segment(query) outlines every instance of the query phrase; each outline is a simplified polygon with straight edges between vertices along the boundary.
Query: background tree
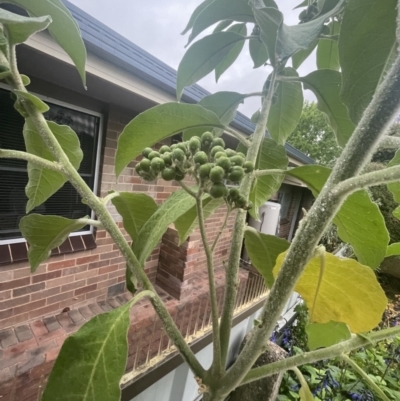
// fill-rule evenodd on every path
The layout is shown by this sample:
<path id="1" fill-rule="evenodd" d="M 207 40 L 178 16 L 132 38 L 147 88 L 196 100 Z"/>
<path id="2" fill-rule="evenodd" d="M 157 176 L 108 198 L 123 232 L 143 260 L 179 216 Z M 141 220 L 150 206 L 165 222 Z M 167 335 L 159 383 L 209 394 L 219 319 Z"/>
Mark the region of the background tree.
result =
<path id="1" fill-rule="evenodd" d="M 341 149 L 338 144 L 333 130 L 330 126 L 325 113 L 321 112 L 318 108 L 316 103 L 306 101 L 298 124 L 293 133 L 289 136 L 288 141 L 290 144 L 314 160 L 318 164 L 326 166 L 332 166 L 337 158 L 341 153 Z"/>

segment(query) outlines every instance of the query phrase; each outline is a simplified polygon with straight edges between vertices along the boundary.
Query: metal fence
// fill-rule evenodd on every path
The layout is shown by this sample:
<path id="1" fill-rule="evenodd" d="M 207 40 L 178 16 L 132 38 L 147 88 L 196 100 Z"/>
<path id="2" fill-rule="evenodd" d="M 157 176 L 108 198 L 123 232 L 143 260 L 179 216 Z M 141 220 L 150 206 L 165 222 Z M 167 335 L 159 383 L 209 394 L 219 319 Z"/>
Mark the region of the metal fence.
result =
<path id="1" fill-rule="evenodd" d="M 122 386 L 131 381 L 136 377 L 143 374 L 150 369 L 177 352 L 176 348 L 171 342 L 165 332 L 158 318 L 156 318 L 150 327 L 145 327 L 138 331 L 131 340 L 136 348 L 128 359 L 128 370 L 121 381 Z M 172 317 L 188 344 L 190 344 L 211 332 L 212 328 L 211 319 L 211 311 L 210 298 L 207 296 L 197 302 L 187 303 L 181 310 L 177 309 Z M 263 299 L 268 295 L 268 290 L 265 286 L 263 278 L 259 275 L 250 271 L 246 282 L 240 286 L 237 295 L 234 315 L 237 315 L 249 308 Z M 224 287 L 217 294 L 219 315 L 221 314 L 224 296 Z"/>

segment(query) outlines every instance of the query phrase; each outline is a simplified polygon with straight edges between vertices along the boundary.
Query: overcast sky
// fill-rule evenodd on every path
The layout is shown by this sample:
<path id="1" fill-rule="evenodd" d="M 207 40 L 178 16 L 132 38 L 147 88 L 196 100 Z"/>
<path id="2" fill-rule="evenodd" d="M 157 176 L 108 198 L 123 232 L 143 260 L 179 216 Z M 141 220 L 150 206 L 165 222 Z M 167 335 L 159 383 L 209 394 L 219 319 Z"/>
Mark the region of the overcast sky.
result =
<path id="1" fill-rule="evenodd" d="M 120 34 L 172 67 L 176 70 L 185 52 L 185 47 L 188 35 L 183 36 L 179 33 L 184 29 L 193 11 L 202 0 L 69 0 L 73 3 Z M 211 92 L 226 90 L 232 90 L 242 93 L 247 93 L 261 90 L 263 84 L 270 71 L 264 67 L 254 70 L 248 49 L 247 43 L 237 61 L 221 76 L 217 84 L 213 72 L 198 83 Z M 298 23 L 299 10 L 291 11 L 302 0 L 276 0 L 280 9 L 285 14 L 285 24 L 293 25 Z M 259 98 L 250 98 L 238 109 L 250 117 L 259 108 L 260 102 Z M 313 54 L 310 61 L 306 61 L 299 69 L 300 76 L 306 74 L 314 69 Z M 307 90 L 304 95 L 309 99 L 313 99 L 313 95 Z"/>

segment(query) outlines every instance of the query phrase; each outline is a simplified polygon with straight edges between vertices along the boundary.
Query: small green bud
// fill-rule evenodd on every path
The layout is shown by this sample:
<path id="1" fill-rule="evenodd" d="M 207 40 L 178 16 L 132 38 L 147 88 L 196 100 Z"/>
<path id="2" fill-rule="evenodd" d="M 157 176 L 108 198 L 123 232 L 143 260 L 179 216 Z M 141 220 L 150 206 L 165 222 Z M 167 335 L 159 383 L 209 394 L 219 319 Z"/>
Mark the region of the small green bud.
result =
<path id="1" fill-rule="evenodd" d="M 185 154 L 183 150 L 179 148 L 175 148 L 172 153 L 172 159 L 175 160 L 182 162 L 185 158 Z"/>
<path id="2" fill-rule="evenodd" d="M 245 173 L 251 173 L 254 169 L 254 164 L 252 162 L 248 161 L 246 161 L 243 166 Z"/>
<path id="3" fill-rule="evenodd" d="M 226 153 L 221 151 L 217 152 L 214 156 L 215 161 L 216 160 L 220 158 L 221 157 L 226 157 Z"/>
<path id="4" fill-rule="evenodd" d="M 230 181 L 235 182 L 237 183 L 241 181 L 244 175 L 244 171 L 242 167 L 238 166 L 235 166 L 230 173 L 228 177 Z"/>
<path id="5" fill-rule="evenodd" d="M 160 148 L 159 152 L 161 153 L 159 154 L 163 154 L 167 152 L 171 152 L 171 150 L 169 146 L 165 145 L 164 145 Z"/>
<path id="6" fill-rule="evenodd" d="M 216 165 L 221 167 L 226 171 L 224 172 L 228 172 L 231 166 L 231 161 L 228 157 L 224 157 L 222 156 L 218 158 L 216 162 Z"/>
<path id="7" fill-rule="evenodd" d="M 220 166 L 216 166 L 212 168 L 210 172 L 210 180 L 215 183 L 217 183 L 222 182 L 225 174 L 225 170 L 221 167 Z"/>
<path id="8" fill-rule="evenodd" d="M 201 141 L 202 143 L 206 143 L 211 144 L 214 138 L 213 134 L 210 132 L 204 132 L 201 137 Z"/>
<path id="9" fill-rule="evenodd" d="M 230 158 L 232 165 L 237 166 L 243 166 L 245 159 L 242 157 L 238 155 L 237 155 Z"/>
<path id="10" fill-rule="evenodd" d="M 156 157 L 151 160 L 151 166 L 152 170 L 156 172 L 160 172 L 165 166 L 165 162 L 160 157 Z"/>
<path id="11" fill-rule="evenodd" d="M 240 197 L 235 200 L 235 205 L 240 208 L 244 208 L 245 207 L 247 202 L 245 197 L 241 195 Z"/>
<path id="12" fill-rule="evenodd" d="M 224 148 L 221 146 L 216 146 L 212 148 L 211 151 L 211 156 L 213 156 L 213 158 L 215 154 L 219 152 L 224 152 Z"/>
<path id="13" fill-rule="evenodd" d="M 209 192 L 212 197 L 214 198 L 218 198 L 225 197 L 228 195 L 229 191 L 223 183 L 215 183 L 211 188 Z"/>
<path id="14" fill-rule="evenodd" d="M 229 192 L 229 195 L 230 199 L 234 201 L 235 200 L 240 197 L 240 193 L 238 188 L 231 188 Z"/>
<path id="15" fill-rule="evenodd" d="M 201 165 L 199 169 L 199 174 L 200 178 L 204 180 L 205 179 L 209 178 L 210 172 L 213 166 L 212 164 L 208 163 L 207 164 Z"/>
<path id="16" fill-rule="evenodd" d="M 229 149 L 225 149 L 225 152 L 228 157 L 231 157 L 236 155 L 237 154 L 236 151 L 233 150 L 228 148 Z"/>
<path id="17" fill-rule="evenodd" d="M 178 144 L 177 143 L 177 148 L 182 150 L 185 154 L 186 153 L 188 149 L 187 146 L 186 142 L 182 142 Z"/>
<path id="18" fill-rule="evenodd" d="M 162 153 L 161 157 L 164 162 L 166 166 L 171 166 L 172 164 L 172 160 L 171 153 L 169 152 L 167 152 L 163 154 Z"/>
<path id="19" fill-rule="evenodd" d="M 220 147 L 225 148 L 225 143 L 223 139 L 221 138 L 214 138 L 212 141 L 212 145 L 213 147 L 218 146 L 222 146 Z"/>
<path id="20" fill-rule="evenodd" d="M 199 137 L 195 136 L 191 138 L 190 137 L 189 143 L 189 147 L 190 151 L 194 154 L 201 146 L 201 142 Z"/>
<path id="21" fill-rule="evenodd" d="M 135 167 L 135 169 L 136 173 L 140 175 L 140 173 L 142 170 L 142 169 L 140 165 L 140 163 L 137 163 Z"/>
<path id="22" fill-rule="evenodd" d="M 153 149 L 148 147 L 149 148 L 145 148 L 142 152 L 143 157 L 149 158 L 150 153 L 153 152 Z"/>
<path id="23" fill-rule="evenodd" d="M 152 151 L 149 155 L 148 158 L 151 160 L 156 157 L 160 157 L 160 153 L 156 151 Z"/>
<path id="24" fill-rule="evenodd" d="M 198 164 L 202 165 L 208 162 L 208 157 L 206 153 L 202 151 L 198 152 L 197 152 L 194 157 L 194 162 Z"/>
<path id="25" fill-rule="evenodd" d="M 151 165 L 151 161 L 148 159 L 143 159 L 140 163 L 140 167 L 142 171 L 149 172 L 150 170 Z"/>
<path id="26" fill-rule="evenodd" d="M 174 169 L 172 168 L 165 168 L 162 172 L 161 174 L 162 178 L 166 181 L 171 181 L 175 179 L 176 173 Z"/>

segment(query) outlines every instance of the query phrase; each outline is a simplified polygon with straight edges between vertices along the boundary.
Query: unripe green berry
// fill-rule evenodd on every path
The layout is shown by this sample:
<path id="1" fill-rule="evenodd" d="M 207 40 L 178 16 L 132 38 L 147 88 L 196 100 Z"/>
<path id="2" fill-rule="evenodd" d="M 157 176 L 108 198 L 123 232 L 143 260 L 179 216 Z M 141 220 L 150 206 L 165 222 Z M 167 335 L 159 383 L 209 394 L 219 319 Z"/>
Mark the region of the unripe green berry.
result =
<path id="1" fill-rule="evenodd" d="M 171 150 L 169 146 L 165 145 L 164 145 L 160 148 L 159 152 L 161 153 L 159 154 L 163 154 L 167 152 L 171 152 Z"/>
<path id="2" fill-rule="evenodd" d="M 216 160 L 220 158 L 221 157 L 226 157 L 226 153 L 221 151 L 217 152 L 214 156 L 215 161 Z"/>
<path id="3" fill-rule="evenodd" d="M 184 153 L 186 153 L 188 149 L 187 146 L 186 142 L 182 142 L 178 144 L 177 145 L 177 149 L 181 149 Z"/>
<path id="4" fill-rule="evenodd" d="M 136 173 L 140 175 L 140 173 L 142 170 L 141 166 L 140 168 L 140 163 L 137 163 L 135 167 L 135 169 Z"/>
<path id="5" fill-rule="evenodd" d="M 237 152 L 237 156 L 241 156 L 244 160 L 246 157 L 246 155 L 245 154 L 241 152 Z"/>
<path id="6" fill-rule="evenodd" d="M 249 201 L 246 206 L 245 209 L 245 210 L 249 210 L 253 208 L 253 203 L 250 201 Z"/>
<path id="7" fill-rule="evenodd" d="M 148 159 L 143 159 L 140 163 L 140 167 L 142 171 L 149 172 L 150 170 L 151 165 L 151 161 Z"/>
<path id="8" fill-rule="evenodd" d="M 243 166 L 245 160 L 244 159 L 244 158 L 238 155 L 234 156 L 230 158 L 232 165 L 237 166 Z"/>
<path id="9" fill-rule="evenodd" d="M 213 134 L 210 132 L 204 132 L 201 137 L 201 141 L 202 143 L 206 143 L 211 144 L 214 138 Z"/>
<path id="10" fill-rule="evenodd" d="M 219 152 L 224 152 L 224 148 L 221 146 L 216 146 L 212 148 L 210 153 L 212 154 L 210 155 L 214 157 L 215 154 Z"/>
<path id="11" fill-rule="evenodd" d="M 212 164 L 208 163 L 207 164 L 201 165 L 199 169 L 199 175 L 201 179 L 205 179 L 209 178 L 210 172 L 213 166 Z"/>
<path id="12" fill-rule="evenodd" d="M 153 152 L 153 149 L 148 147 L 149 148 L 145 148 L 142 152 L 142 155 L 147 158 L 148 158 L 151 152 Z"/>
<path id="13" fill-rule="evenodd" d="M 156 157 L 160 157 L 160 153 L 156 151 L 153 151 L 149 154 L 148 159 L 150 159 L 151 160 Z"/>
<path id="14" fill-rule="evenodd" d="M 175 180 L 178 181 L 182 181 L 185 177 L 185 173 L 184 173 L 177 168 L 175 168 Z"/>
<path id="15" fill-rule="evenodd" d="M 228 157 L 231 157 L 236 155 L 237 154 L 236 151 L 233 150 L 228 148 L 229 149 L 225 149 L 225 152 Z"/>
<path id="16" fill-rule="evenodd" d="M 172 153 L 172 159 L 175 160 L 182 162 L 185 158 L 185 154 L 183 150 L 179 148 L 175 148 Z"/>
<path id="17" fill-rule="evenodd" d="M 199 137 L 195 136 L 191 138 L 190 137 L 189 143 L 189 147 L 190 151 L 194 154 L 201 146 L 201 142 Z"/>
<path id="18" fill-rule="evenodd" d="M 232 170 L 229 175 L 229 180 L 237 183 L 241 181 L 244 175 L 244 171 L 243 168 L 239 166 L 235 166 Z"/>
<path id="19" fill-rule="evenodd" d="M 166 181 L 171 181 L 175 179 L 176 174 L 175 169 L 171 168 L 165 168 L 162 172 L 161 174 L 162 178 Z"/>
<path id="20" fill-rule="evenodd" d="M 216 162 L 216 165 L 221 167 L 226 171 L 224 172 L 228 172 L 231 166 L 231 160 L 227 157 L 222 157 L 224 156 L 220 157 L 219 157 Z"/>
<path id="21" fill-rule="evenodd" d="M 163 154 L 162 153 L 161 157 L 164 162 L 166 166 L 171 166 L 172 164 L 172 160 L 171 153 L 169 152 L 167 152 Z"/>
<path id="22" fill-rule="evenodd" d="M 221 167 L 220 166 L 216 166 L 212 168 L 210 172 L 210 180 L 215 183 L 217 183 L 222 182 L 225 174 L 225 170 Z"/>
<path id="23" fill-rule="evenodd" d="M 211 188 L 209 192 L 212 197 L 214 198 L 218 198 L 225 197 L 228 195 L 229 191 L 223 183 L 215 183 Z"/>
<path id="24" fill-rule="evenodd" d="M 198 164 L 202 165 L 208 162 L 208 157 L 206 153 L 202 151 L 198 152 L 197 152 L 194 157 L 194 162 Z"/>
<path id="25" fill-rule="evenodd" d="M 236 206 L 240 208 L 244 208 L 245 207 L 247 202 L 245 197 L 241 195 L 242 196 L 238 196 L 240 197 L 236 199 L 235 204 Z"/>
<path id="26" fill-rule="evenodd" d="M 254 169 L 254 164 L 252 162 L 248 161 L 246 161 L 243 166 L 245 173 L 251 173 Z"/>
<path id="27" fill-rule="evenodd" d="M 165 162 L 160 157 L 156 157 L 151 160 L 151 166 L 152 170 L 156 172 L 160 172 L 165 166 Z"/>
<path id="28" fill-rule="evenodd" d="M 177 144 L 173 144 L 170 146 L 171 152 L 175 149 L 177 148 Z"/>
<path id="29" fill-rule="evenodd" d="M 225 148 L 225 143 L 223 139 L 221 138 L 214 138 L 212 141 L 212 145 L 213 147 L 218 146 L 222 146 L 220 147 Z"/>
<path id="30" fill-rule="evenodd" d="M 229 195 L 230 199 L 234 201 L 235 200 L 239 198 L 240 194 L 239 189 L 237 188 L 231 188 L 229 192 Z"/>

